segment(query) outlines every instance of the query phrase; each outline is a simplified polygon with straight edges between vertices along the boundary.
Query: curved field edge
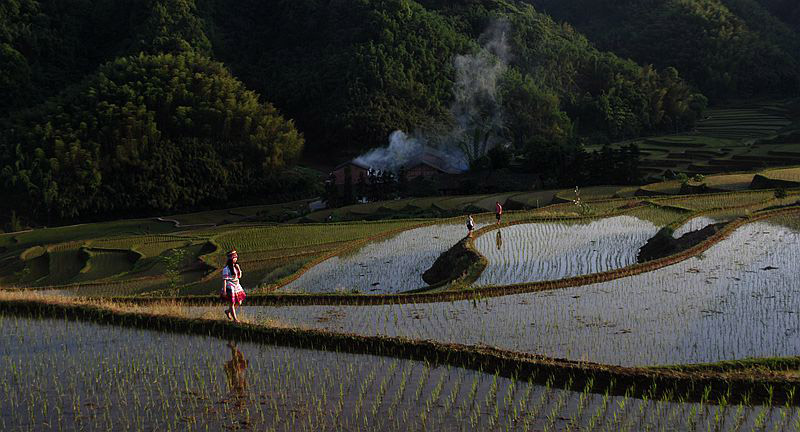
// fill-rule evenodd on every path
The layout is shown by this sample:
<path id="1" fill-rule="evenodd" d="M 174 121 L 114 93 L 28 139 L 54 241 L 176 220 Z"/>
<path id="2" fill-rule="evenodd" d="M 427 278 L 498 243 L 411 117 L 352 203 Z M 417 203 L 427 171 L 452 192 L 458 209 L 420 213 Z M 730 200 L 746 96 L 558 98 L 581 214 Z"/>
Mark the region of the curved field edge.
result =
<path id="1" fill-rule="evenodd" d="M 591 220 L 623 215 L 640 206 L 652 205 L 658 208 L 669 209 L 687 213 L 683 221 L 702 213 L 727 209 L 734 209 L 752 207 L 764 202 L 741 204 L 743 205 L 713 207 L 701 210 L 697 210 L 660 203 L 660 201 L 695 198 L 701 199 L 718 198 L 746 194 L 765 194 L 763 190 L 751 191 L 727 192 L 705 194 L 700 197 L 693 195 L 672 196 L 649 199 L 614 198 L 586 201 L 592 205 L 627 203 L 637 201 L 637 205 L 633 207 L 613 210 L 591 215 L 571 215 L 567 214 L 551 215 L 547 212 L 565 207 L 570 208 L 575 206 L 572 202 L 562 202 L 534 210 L 516 210 L 507 212 L 505 217 L 529 215 L 518 220 L 495 225 L 489 225 L 475 231 L 474 236 L 465 243 L 464 248 L 477 254 L 480 258 L 457 276 L 448 280 L 430 286 L 412 290 L 396 295 L 410 295 L 421 294 L 440 289 L 449 285 L 449 289 L 465 290 L 474 292 L 479 290 L 467 288 L 478 279 L 488 264 L 487 260 L 474 246 L 474 240 L 490 231 L 509 226 L 526 223 L 576 221 Z M 369 243 L 385 239 L 402 232 L 439 224 L 457 223 L 463 221 L 463 215 L 449 218 L 432 220 L 408 227 L 400 228 L 362 239 L 331 252 L 307 263 L 296 272 L 265 289 L 260 289 L 263 293 L 276 291 L 298 279 L 317 265 L 329 259 L 357 249 Z M 492 216 L 491 212 L 475 214 L 478 218 Z"/>
<path id="2" fill-rule="evenodd" d="M 252 305 L 272 306 L 293 305 L 371 305 L 445 302 L 449 301 L 477 299 L 568 288 L 608 281 L 649 272 L 678 263 L 701 254 L 729 236 L 737 229 L 749 223 L 787 214 L 800 213 L 800 207 L 791 207 L 757 213 L 731 222 L 701 243 L 672 255 L 654 260 L 604 272 L 590 274 L 550 281 L 544 281 L 498 286 L 428 292 L 366 295 L 358 294 L 256 294 L 248 296 L 246 303 Z M 145 304 L 161 301 L 166 299 L 189 305 L 201 305 L 218 302 L 218 297 L 210 295 L 197 296 L 161 297 L 111 297 L 107 300 L 131 302 Z M 494 227 L 486 227 L 487 231 L 509 225 L 500 224 Z"/>
<path id="3" fill-rule="evenodd" d="M 522 217 L 532 221 L 564 220 L 580 218 L 590 219 L 624 214 L 620 210 L 650 205 L 665 209 L 673 209 L 687 214 L 686 220 L 699 213 L 730 208 L 757 207 L 759 203 L 753 203 L 742 205 L 713 207 L 700 210 L 673 206 L 659 202 L 680 199 L 697 199 L 701 200 L 753 194 L 763 194 L 769 190 L 752 190 L 706 194 L 698 195 L 694 194 L 651 197 L 627 197 L 585 200 L 596 211 L 589 215 L 578 215 L 574 204 L 570 202 L 558 203 L 535 209 L 509 211 L 505 213 L 507 218 Z M 363 246 L 368 243 L 381 240 L 404 231 L 437 224 L 461 222 L 463 215 L 443 219 L 423 220 L 418 224 L 381 233 L 374 236 L 346 243 L 341 249 L 333 249 L 327 254 L 308 262 L 294 273 L 254 291 L 262 294 L 274 291 L 294 281 L 316 265 L 326 260 Z M 217 276 L 214 271 L 218 268 L 211 258 L 220 252 L 220 247 L 215 240 L 218 236 L 230 231 L 237 226 L 244 227 L 238 224 L 232 224 L 224 231 L 208 237 L 197 238 L 194 240 L 202 240 L 203 244 L 196 268 L 182 269 L 181 273 L 201 271 L 205 273 L 196 283 L 205 283 Z M 90 280 L 60 284 L 50 284 L 20 287 L 21 289 L 42 290 L 105 286 L 116 281 L 118 274 L 113 277 L 102 280 Z M 128 275 L 124 282 L 147 282 L 167 279 L 162 275 Z M 453 284 L 458 288 L 465 288 L 477 275 L 466 273 Z M 19 256 L 34 254 L 44 246 L 38 245 L 22 251 Z M 406 292 L 409 293 L 430 291 L 432 286 Z M 490 217 L 492 212 L 474 213 L 478 217 Z M 181 230 L 170 233 L 173 235 L 193 233 L 192 231 Z M 164 293 L 156 291 L 149 294 L 161 297 Z M 331 224 L 314 223 L 300 225 L 321 225 L 330 226 Z M 372 221 L 367 223 L 378 223 L 381 221 Z M 188 237 L 177 236 L 183 240 Z"/>
<path id="4" fill-rule="evenodd" d="M 274 284 L 266 289 L 262 289 L 261 292 L 273 292 L 291 283 L 298 279 L 317 265 L 327 260 L 345 253 L 356 250 L 372 242 L 382 240 L 406 231 L 447 222 L 448 218 L 444 220 L 437 220 L 422 222 L 418 224 L 407 227 L 398 228 L 384 232 L 352 242 L 341 248 L 336 249 L 313 260 L 305 264 L 297 271 Z"/>
<path id="5" fill-rule="evenodd" d="M 252 324 L 125 311 L 121 305 L 112 306 L 83 303 L 64 303 L 34 299 L 6 297 L 0 299 L 0 313 L 30 318 L 47 318 L 88 321 L 101 324 L 185 334 L 209 336 L 225 339 L 345 353 L 374 355 L 430 362 L 480 371 L 518 379 L 535 380 L 548 375 L 551 386 L 579 391 L 587 389 L 592 392 L 638 397 L 679 399 L 685 402 L 693 402 L 734 404 L 739 403 L 756 404 L 761 403 L 797 405 L 800 400 L 795 391 L 800 385 L 800 377 L 771 373 L 762 367 L 747 374 L 729 373 L 710 366 L 662 367 L 651 368 L 627 367 L 572 361 L 510 351 L 490 347 L 440 343 L 435 341 L 379 336 L 370 336 L 305 329 L 260 326 Z M 800 363 L 798 358 L 787 358 L 781 363 L 792 366 Z M 766 365 L 775 364 L 777 360 L 771 359 Z"/>

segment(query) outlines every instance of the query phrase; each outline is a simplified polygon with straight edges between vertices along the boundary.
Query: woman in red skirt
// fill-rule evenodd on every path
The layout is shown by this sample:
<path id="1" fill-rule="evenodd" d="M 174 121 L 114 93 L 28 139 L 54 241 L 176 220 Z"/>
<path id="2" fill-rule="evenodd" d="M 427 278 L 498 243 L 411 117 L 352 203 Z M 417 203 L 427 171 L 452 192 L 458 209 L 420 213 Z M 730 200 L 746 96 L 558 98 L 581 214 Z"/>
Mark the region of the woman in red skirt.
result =
<path id="1" fill-rule="evenodd" d="M 233 250 L 228 253 L 228 258 L 225 266 L 222 271 L 223 285 L 221 296 L 223 300 L 230 304 L 230 308 L 225 310 L 225 314 L 229 320 L 238 321 L 235 306 L 241 305 L 246 296 L 244 291 L 239 281 L 242 275 L 241 269 L 237 262 L 238 260 L 238 254 L 236 250 Z"/>

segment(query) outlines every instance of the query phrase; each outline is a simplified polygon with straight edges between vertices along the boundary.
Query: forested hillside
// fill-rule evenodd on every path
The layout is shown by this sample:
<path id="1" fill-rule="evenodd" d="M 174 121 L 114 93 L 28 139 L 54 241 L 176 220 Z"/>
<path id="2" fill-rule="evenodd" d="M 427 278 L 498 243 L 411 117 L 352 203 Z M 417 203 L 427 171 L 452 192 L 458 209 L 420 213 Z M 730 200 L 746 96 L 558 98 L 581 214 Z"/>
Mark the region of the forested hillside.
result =
<path id="1" fill-rule="evenodd" d="M 763 5 L 768 10 L 775 16 L 780 19 L 796 31 L 800 32 L 800 3 L 795 0 L 757 0 L 759 4 Z"/>
<path id="2" fill-rule="evenodd" d="M 6 115 L 9 111 L 38 104 L 48 97 L 53 96 L 70 84 L 74 84 L 93 71 L 102 63 L 123 54 L 132 43 L 136 26 L 145 20 L 147 9 L 143 1 L 108 1 L 76 0 L 65 1 L 5 0 L 0 3 L 0 87 L 0 115 Z"/>
<path id="3" fill-rule="evenodd" d="M 748 0 L 729 0 L 730 10 L 711 0 L 656 8 L 648 2 L 565 2 L 599 12 L 599 24 L 591 24 L 566 6 L 554 10 L 556 21 L 526 2 L 514 0 L 475 0 L 456 2 L 437 0 L 240 0 L 234 6 L 224 0 L 6 0 L 0 4 L 0 87 L 0 179 L 6 192 L 0 210 L 7 221 L 12 214 L 33 222 L 54 223 L 134 213 L 142 215 L 254 200 L 267 201 L 317 193 L 312 181 L 289 170 L 303 151 L 338 160 L 384 144 L 392 130 L 427 131 L 451 128 L 459 121 L 478 142 L 492 134 L 527 162 L 527 169 L 555 177 L 581 155 L 581 146 L 689 128 L 708 103 L 703 93 L 748 95 L 777 90 L 797 91 L 798 83 L 792 31 L 769 13 L 769 9 Z M 489 92 L 471 100 L 475 109 L 456 107 L 464 73 L 480 80 L 476 58 L 496 71 Z M 682 37 L 662 36 L 668 26 L 680 28 Z M 746 21 L 735 16 L 736 9 L 748 14 Z"/>
<path id="4" fill-rule="evenodd" d="M 213 13 L 216 52 L 243 81 L 273 101 L 295 119 L 313 146 L 362 150 L 383 144 L 392 129 L 409 130 L 448 120 L 448 107 L 452 99 L 453 55 L 477 50 L 479 36 L 497 19 L 508 19 L 511 57 L 509 72 L 503 84 L 507 97 L 502 101 L 517 127 L 511 140 L 520 143 L 566 139 L 572 123 L 580 118 L 581 131 L 613 140 L 659 129 L 671 130 L 691 123 L 694 115 L 689 108 L 693 95 L 675 71 L 655 71 L 595 50 L 585 38 L 568 28 L 564 28 L 526 4 L 493 0 L 458 3 L 429 1 L 382 1 L 372 2 L 282 1 L 266 2 L 252 0 L 239 2 L 234 10 L 220 1 Z M 537 119 L 539 131 L 517 130 L 532 119 Z"/>
<path id="5" fill-rule="evenodd" d="M 568 23 L 585 34 L 601 49 L 609 50 L 642 63 L 655 65 L 660 68 L 672 66 L 676 68 L 692 83 L 714 100 L 752 96 L 766 93 L 781 94 L 796 94 L 800 88 L 800 39 L 795 32 L 753 0 L 528 0 L 557 19 Z M 792 9 L 775 1 L 775 11 Z"/>
<path id="6" fill-rule="evenodd" d="M 304 141 L 301 133 L 272 106 L 244 86 L 222 64 L 213 60 L 205 26 L 192 1 L 89 1 L 39 2 L 31 0 L 12 0 L 2 4 L 4 59 L 0 76 L 10 77 L 1 84 L 13 92 L 14 98 L 3 98 L 3 110 L 10 113 L 3 119 L 0 140 L 0 177 L 5 191 L 1 206 L 5 217 L 47 223 L 180 211 L 204 206 L 252 200 L 285 199 L 314 192 L 308 180 L 286 170 L 300 155 Z"/>

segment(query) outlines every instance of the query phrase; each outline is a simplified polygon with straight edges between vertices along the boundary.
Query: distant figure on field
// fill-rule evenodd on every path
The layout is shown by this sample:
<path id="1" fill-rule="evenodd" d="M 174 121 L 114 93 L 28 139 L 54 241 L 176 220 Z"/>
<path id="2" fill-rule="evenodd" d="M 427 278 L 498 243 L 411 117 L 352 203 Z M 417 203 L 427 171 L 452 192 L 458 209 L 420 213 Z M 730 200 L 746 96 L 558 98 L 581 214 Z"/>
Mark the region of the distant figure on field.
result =
<path id="1" fill-rule="evenodd" d="M 496 223 L 500 223 L 503 210 L 502 205 L 497 200 L 495 210 L 496 219 Z"/>
<path id="2" fill-rule="evenodd" d="M 472 233 L 474 229 L 475 225 L 472 216 L 473 215 L 469 215 L 466 222 L 466 226 L 468 231 L 468 237 L 472 238 Z"/>
<path id="3" fill-rule="evenodd" d="M 502 238 L 501 231 L 502 230 L 498 229 L 496 235 L 496 244 L 497 250 L 501 250 L 502 246 Z"/>
<path id="4" fill-rule="evenodd" d="M 226 264 L 222 271 L 223 285 L 221 296 L 223 300 L 230 304 L 229 309 L 225 309 L 225 314 L 229 320 L 239 322 L 236 312 L 235 306 L 241 305 L 246 295 L 239 281 L 242 275 L 242 272 L 238 263 L 238 254 L 236 250 L 232 250 L 227 254 L 228 258 Z"/>

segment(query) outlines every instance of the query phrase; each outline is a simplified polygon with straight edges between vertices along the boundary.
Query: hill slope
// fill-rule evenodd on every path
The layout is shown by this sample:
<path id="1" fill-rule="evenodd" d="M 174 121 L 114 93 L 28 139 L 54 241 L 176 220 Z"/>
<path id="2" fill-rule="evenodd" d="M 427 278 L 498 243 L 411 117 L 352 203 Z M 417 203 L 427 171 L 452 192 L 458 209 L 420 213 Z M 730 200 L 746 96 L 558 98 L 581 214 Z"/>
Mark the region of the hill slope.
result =
<path id="1" fill-rule="evenodd" d="M 799 60 L 800 56 L 800 43 L 797 34 L 752 0 L 622 0 L 531 0 L 558 19 L 569 23 L 585 34 L 602 49 L 609 50 L 642 63 L 653 64 L 659 67 L 674 66 L 706 94 L 715 98 L 722 98 L 769 93 L 785 93 L 796 94 L 800 88 Z"/>
<path id="2" fill-rule="evenodd" d="M 6 189 L 22 196 L 32 193 L 44 203 L 35 209 L 22 208 L 9 199 L 2 213 L 20 212 L 33 219 L 52 217 L 67 220 L 131 210 L 145 214 L 172 207 L 188 209 L 251 194 L 263 199 L 275 190 L 286 187 L 281 169 L 292 164 L 305 140 L 308 151 L 339 159 L 385 143 L 392 130 L 431 131 L 463 129 L 459 138 L 469 147 L 491 139 L 512 145 L 516 153 L 527 157 L 530 170 L 567 172 L 571 160 L 580 157 L 580 144 L 595 144 L 690 128 L 707 102 L 683 77 L 714 93 L 750 94 L 775 90 L 796 91 L 798 80 L 787 29 L 758 5 L 747 0 L 728 0 L 729 10 L 716 0 L 671 2 L 657 8 L 644 1 L 605 5 L 599 25 L 576 21 L 575 27 L 558 23 L 529 4 L 514 0 L 474 0 L 456 3 L 437 0 L 290 0 L 229 2 L 220 0 L 128 0 L 43 2 L 35 0 L 10 0 L 0 5 L 0 88 L 12 96 L 0 101 L 0 177 Z M 162 191 L 133 182 L 132 169 L 139 164 L 160 168 Z M 479 91 L 469 88 L 485 76 L 478 67 L 493 68 L 492 81 Z M 175 60 L 183 65 L 214 71 L 192 79 L 183 66 L 166 66 Z M 627 31 L 637 33 L 622 49 L 612 42 Z M 736 8 L 759 10 L 745 21 L 734 14 Z M 655 67 L 640 65 L 602 50 L 608 48 Z M 672 18 L 679 20 L 680 37 L 668 32 Z M 254 157 L 248 149 L 255 140 L 264 144 Z M 773 27 L 768 39 L 760 40 L 758 30 Z M 117 179 L 102 166 L 113 166 L 125 179 Z M 618 27 L 620 31 L 600 34 L 601 25 Z M 230 129 L 239 119 L 248 124 L 238 132 Z M 113 119 L 107 117 L 102 102 L 113 108 Z M 458 99 L 464 90 L 474 91 L 470 98 Z M 708 32 L 707 38 L 685 36 L 699 33 Z"/>

